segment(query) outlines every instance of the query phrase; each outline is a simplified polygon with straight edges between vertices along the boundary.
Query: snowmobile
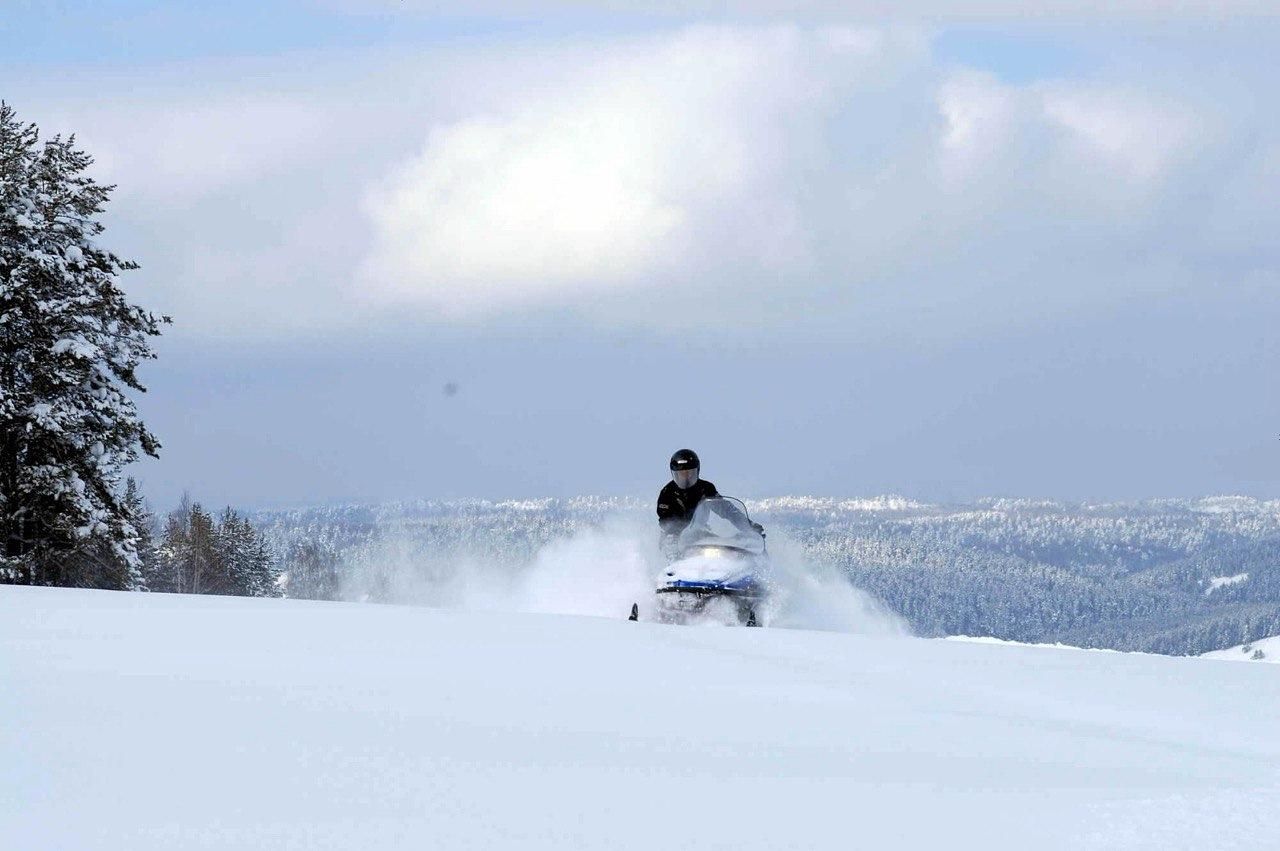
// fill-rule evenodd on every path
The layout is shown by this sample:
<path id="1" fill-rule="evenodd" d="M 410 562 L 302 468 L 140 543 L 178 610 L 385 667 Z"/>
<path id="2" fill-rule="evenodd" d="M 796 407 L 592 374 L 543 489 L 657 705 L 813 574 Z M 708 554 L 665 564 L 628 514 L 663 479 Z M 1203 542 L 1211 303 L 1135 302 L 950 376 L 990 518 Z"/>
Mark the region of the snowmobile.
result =
<path id="1" fill-rule="evenodd" d="M 743 503 L 732 497 L 711 497 L 699 502 L 689 522 L 677 539 L 675 557 L 658 580 L 654 609 L 655 619 L 664 623 L 683 624 L 705 622 L 761 626 L 758 612 L 767 595 L 768 554 L 762 527 L 752 522 Z M 639 604 L 634 604 L 630 619 L 639 620 Z"/>

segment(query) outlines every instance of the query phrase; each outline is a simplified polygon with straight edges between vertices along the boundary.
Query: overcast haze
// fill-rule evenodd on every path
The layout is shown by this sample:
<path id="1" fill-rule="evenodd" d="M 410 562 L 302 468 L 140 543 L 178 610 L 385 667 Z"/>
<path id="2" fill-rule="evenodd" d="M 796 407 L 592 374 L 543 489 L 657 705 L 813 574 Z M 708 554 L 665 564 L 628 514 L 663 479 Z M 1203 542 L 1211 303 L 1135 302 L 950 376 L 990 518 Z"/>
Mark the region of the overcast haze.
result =
<path id="1" fill-rule="evenodd" d="M 19 4 L 0 30 L 0 95 L 47 132 L 76 132 L 103 179 L 117 184 L 105 242 L 144 266 L 123 281 L 136 300 L 175 319 L 145 377 L 144 411 L 166 448 L 138 471 L 154 501 L 165 506 L 185 488 L 208 502 L 246 505 L 412 497 L 649 494 L 664 481 L 666 456 L 686 444 L 703 454 L 705 474 L 730 493 L 898 494 L 927 499 L 1014 495 L 1102 499 L 1220 493 L 1279 494 L 1280 247 L 1280 121 L 1274 109 L 1280 34 L 1269 3 L 1128 2 L 1084 11 L 998 2 L 908 5 L 884 20 L 884 4 L 760 3 L 694 18 L 661 4 L 475 6 L 443 18 L 436 3 L 226 3 L 214 10 L 121 2 Z"/>

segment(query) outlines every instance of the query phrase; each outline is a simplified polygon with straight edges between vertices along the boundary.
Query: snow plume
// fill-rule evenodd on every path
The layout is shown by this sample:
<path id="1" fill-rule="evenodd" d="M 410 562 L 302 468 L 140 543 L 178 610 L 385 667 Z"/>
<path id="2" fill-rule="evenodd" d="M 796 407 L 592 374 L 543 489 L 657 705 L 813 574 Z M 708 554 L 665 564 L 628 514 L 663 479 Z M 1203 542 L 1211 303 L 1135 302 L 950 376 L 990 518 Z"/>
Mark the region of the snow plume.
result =
<path id="1" fill-rule="evenodd" d="M 845 632 L 861 634 L 909 634 L 907 623 L 874 596 L 854 586 L 838 567 L 813 561 L 806 556 L 799 545 L 783 536 L 771 532 L 768 539 L 772 566 L 772 600 L 765 617 L 767 626 Z"/>
<path id="2" fill-rule="evenodd" d="M 652 579 L 660 567 L 653 532 L 634 517 L 612 517 L 598 524 L 582 528 L 527 551 L 482 546 L 474 543 L 447 547 L 423 539 L 408 525 L 384 528 L 376 541 L 347 553 L 344 598 L 412 604 L 469 610 L 497 610 L 607 616 L 623 616 L 641 595 L 651 593 Z"/>
<path id="3" fill-rule="evenodd" d="M 388 531 L 375 542 L 348 553 L 344 598 L 461 609 L 625 618 L 633 602 L 651 601 L 656 579 L 665 564 L 657 548 L 656 531 L 648 519 L 624 513 L 553 539 L 526 554 L 464 547 L 444 550 L 415 536 L 410 527 Z M 762 616 L 768 626 L 874 634 L 908 634 L 905 622 L 870 595 L 852 586 L 839 569 L 807 560 L 800 547 L 775 533 L 770 535 L 772 597 Z"/>
<path id="4" fill-rule="evenodd" d="M 531 612 L 613 616 L 629 612 L 631 604 L 652 595 L 653 578 L 663 566 L 651 529 L 647 529 L 637 519 L 614 519 L 601 527 L 587 529 L 568 538 L 553 541 L 541 550 L 522 575 L 520 609 Z"/>

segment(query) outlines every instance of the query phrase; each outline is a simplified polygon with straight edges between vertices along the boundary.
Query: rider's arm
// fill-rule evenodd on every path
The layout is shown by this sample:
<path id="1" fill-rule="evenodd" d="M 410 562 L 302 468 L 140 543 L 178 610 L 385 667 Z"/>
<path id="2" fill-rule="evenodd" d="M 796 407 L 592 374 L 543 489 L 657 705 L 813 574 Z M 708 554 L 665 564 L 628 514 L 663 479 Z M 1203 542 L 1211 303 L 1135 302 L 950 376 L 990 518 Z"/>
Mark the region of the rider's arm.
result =
<path id="1" fill-rule="evenodd" d="M 656 512 L 660 522 L 669 520 L 677 516 L 679 512 L 679 508 L 668 494 L 665 487 L 660 493 L 658 497 Z"/>

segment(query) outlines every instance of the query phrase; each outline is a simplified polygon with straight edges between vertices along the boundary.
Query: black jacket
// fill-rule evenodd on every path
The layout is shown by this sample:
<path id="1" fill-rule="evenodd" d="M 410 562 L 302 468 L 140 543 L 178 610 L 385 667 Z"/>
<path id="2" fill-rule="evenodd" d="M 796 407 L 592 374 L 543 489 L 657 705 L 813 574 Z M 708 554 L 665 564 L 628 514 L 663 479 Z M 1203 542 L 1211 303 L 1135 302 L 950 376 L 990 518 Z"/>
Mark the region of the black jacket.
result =
<path id="1" fill-rule="evenodd" d="M 680 489 L 674 481 L 668 482 L 659 495 L 657 505 L 657 515 L 663 531 L 669 534 L 677 534 L 689 522 L 698 503 L 704 498 L 720 496 L 717 489 L 710 481 L 700 479 L 689 489 Z"/>

